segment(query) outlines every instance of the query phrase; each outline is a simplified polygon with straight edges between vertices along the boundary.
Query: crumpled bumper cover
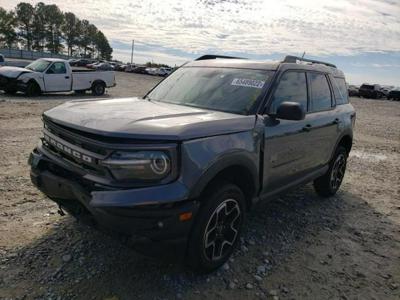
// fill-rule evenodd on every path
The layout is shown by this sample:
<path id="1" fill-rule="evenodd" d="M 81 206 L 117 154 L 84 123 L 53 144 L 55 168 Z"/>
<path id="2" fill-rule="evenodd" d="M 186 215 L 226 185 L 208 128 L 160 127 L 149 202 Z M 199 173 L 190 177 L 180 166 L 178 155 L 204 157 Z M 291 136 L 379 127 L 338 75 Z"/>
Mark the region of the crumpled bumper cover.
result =
<path id="1" fill-rule="evenodd" d="M 24 92 L 25 92 L 27 87 L 27 83 L 25 83 L 21 80 L 19 80 L 16 78 L 10 78 L 6 76 L 2 75 L 0 75 L 0 90 L 18 90 Z"/>

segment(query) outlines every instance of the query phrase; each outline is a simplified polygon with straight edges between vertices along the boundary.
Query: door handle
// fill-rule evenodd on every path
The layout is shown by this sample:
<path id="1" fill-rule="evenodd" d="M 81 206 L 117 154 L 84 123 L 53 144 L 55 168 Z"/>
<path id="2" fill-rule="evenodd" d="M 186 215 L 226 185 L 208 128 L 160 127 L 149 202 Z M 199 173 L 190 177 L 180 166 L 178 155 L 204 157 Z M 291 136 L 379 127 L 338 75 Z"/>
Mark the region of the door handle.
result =
<path id="1" fill-rule="evenodd" d="M 70 77 L 69 76 L 65 76 L 65 79 L 69 79 Z"/>
<path id="2" fill-rule="evenodd" d="M 335 120 L 331 123 L 335 124 L 339 124 L 340 122 L 339 118 L 338 118 L 334 119 Z"/>
<path id="3" fill-rule="evenodd" d="M 305 125 L 302 129 L 303 131 L 308 132 L 312 129 L 312 126 L 309 124 Z"/>

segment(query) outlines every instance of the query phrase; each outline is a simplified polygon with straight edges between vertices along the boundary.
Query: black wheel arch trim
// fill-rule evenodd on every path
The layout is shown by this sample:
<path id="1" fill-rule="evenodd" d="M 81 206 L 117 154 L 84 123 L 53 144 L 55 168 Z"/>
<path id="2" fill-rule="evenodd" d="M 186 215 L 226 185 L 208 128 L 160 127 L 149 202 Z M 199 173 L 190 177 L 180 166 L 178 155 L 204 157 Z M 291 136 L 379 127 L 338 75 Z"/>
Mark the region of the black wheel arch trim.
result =
<path id="1" fill-rule="evenodd" d="M 192 188 L 188 198 L 192 199 L 197 198 L 201 195 L 204 190 L 213 179 L 215 179 L 218 174 L 223 171 L 230 167 L 240 167 L 244 168 L 251 174 L 252 180 L 254 184 L 254 196 L 258 195 L 259 187 L 259 171 L 258 166 L 250 156 L 249 154 L 241 152 L 239 153 L 235 152 L 235 153 L 224 154 L 223 157 L 218 158 L 200 177 Z"/>
<path id="2" fill-rule="evenodd" d="M 353 135 L 351 131 L 350 130 L 348 131 L 344 131 L 338 138 L 331 154 L 331 156 L 330 160 L 332 160 L 332 159 L 335 154 L 336 150 L 338 147 L 340 143 L 343 139 L 347 137 L 351 139 L 352 145 L 353 143 Z"/>

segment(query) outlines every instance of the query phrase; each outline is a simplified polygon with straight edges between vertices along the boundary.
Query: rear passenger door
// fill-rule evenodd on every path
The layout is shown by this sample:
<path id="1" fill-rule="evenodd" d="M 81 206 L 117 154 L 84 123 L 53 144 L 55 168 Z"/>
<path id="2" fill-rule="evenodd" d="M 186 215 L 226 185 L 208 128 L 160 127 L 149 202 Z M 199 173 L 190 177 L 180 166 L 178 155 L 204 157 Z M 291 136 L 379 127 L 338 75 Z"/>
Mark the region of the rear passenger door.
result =
<path id="1" fill-rule="evenodd" d="M 320 167 L 329 162 L 332 153 L 332 149 L 335 147 L 338 133 L 338 124 L 341 122 L 335 110 L 335 103 L 330 83 L 327 74 L 315 72 L 307 72 L 308 83 L 310 94 L 310 102 L 307 117 L 308 136 L 305 138 L 313 145 L 310 149 L 308 165 L 312 168 Z"/>

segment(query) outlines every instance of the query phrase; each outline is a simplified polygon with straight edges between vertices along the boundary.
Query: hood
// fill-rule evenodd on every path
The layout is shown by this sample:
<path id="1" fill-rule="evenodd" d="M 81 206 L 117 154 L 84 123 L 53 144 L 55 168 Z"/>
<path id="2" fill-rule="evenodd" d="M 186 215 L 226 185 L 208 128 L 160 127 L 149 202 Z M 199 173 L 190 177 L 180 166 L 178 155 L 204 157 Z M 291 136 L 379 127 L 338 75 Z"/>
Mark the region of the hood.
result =
<path id="1" fill-rule="evenodd" d="M 68 102 L 45 112 L 44 116 L 56 123 L 76 129 L 96 134 L 107 136 L 141 139 L 164 140 L 176 141 L 250 130 L 255 126 L 255 116 L 247 116 L 221 112 L 202 109 L 136 98 L 121 98 L 123 99 L 99 100 L 85 100 Z"/>
<path id="2" fill-rule="evenodd" d="M 6 66 L 5 66 L 0 68 L 0 74 L 9 78 L 16 78 L 22 74 L 25 73 L 32 72 L 34 71 L 24 68 L 20 67 Z"/>

